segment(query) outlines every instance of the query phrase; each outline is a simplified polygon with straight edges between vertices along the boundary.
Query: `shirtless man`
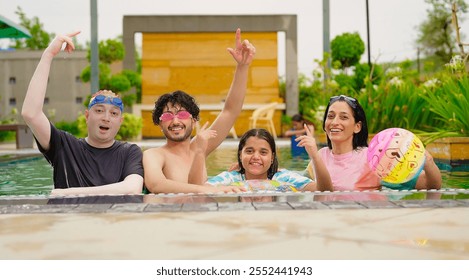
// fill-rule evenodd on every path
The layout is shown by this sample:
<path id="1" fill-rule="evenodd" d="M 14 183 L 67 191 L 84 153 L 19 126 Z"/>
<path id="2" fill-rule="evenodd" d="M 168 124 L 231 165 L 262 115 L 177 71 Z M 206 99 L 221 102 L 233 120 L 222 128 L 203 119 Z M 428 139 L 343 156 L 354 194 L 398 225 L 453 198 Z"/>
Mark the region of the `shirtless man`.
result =
<path id="1" fill-rule="evenodd" d="M 237 28 L 236 35 L 236 45 L 234 49 L 230 48 L 227 49 L 237 63 L 235 74 L 229 91 L 223 109 L 209 129 L 204 125 L 197 135 L 191 140 L 191 134 L 199 118 L 199 109 L 193 97 L 182 91 L 178 91 L 162 95 L 155 103 L 153 114 L 153 121 L 155 125 L 159 125 L 168 142 L 162 147 L 148 149 L 143 153 L 144 179 L 145 186 L 151 193 L 203 193 L 226 192 L 240 192 L 245 188 L 232 186 L 212 187 L 203 185 L 206 179 L 205 158 L 223 142 L 241 111 L 246 92 L 249 66 L 255 54 L 255 47 L 247 40 L 241 41 L 241 31 Z"/>

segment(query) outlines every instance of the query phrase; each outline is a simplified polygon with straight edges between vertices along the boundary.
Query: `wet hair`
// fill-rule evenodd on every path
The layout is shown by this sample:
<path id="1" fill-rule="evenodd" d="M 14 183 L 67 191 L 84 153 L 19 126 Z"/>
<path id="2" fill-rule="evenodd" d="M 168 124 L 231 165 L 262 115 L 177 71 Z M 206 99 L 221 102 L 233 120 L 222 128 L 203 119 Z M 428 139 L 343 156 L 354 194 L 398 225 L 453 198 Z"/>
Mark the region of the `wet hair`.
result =
<path id="1" fill-rule="evenodd" d="M 192 116 L 194 120 L 199 120 L 199 116 L 200 110 L 194 98 L 188 94 L 182 91 L 178 90 L 171 93 L 167 93 L 159 97 L 157 101 L 155 102 L 155 106 L 152 112 L 152 117 L 154 125 L 159 125 L 160 121 L 160 117 L 169 103 L 171 103 L 174 105 L 178 105 L 186 109 Z"/>
<path id="2" fill-rule="evenodd" d="M 325 132 L 325 124 L 330 106 L 334 103 L 338 101 L 345 102 L 349 105 L 352 110 L 355 123 L 361 122 L 361 129 L 359 133 L 354 133 L 352 142 L 354 150 L 361 147 L 368 147 L 368 129 L 367 125 L 366 116 L 364 110 L 357 100 L 353 98 L 346 96 L 343 95 L 339 96 L 331 97 L 329 103 L 326 108 L 323 120 L 323 129 Z M 332 149 L 331 141 L 326 133 L 327 139 L 327 144 L 329 148 Z"/>
<path id="3" fill-rule="evenodd" d="M 248 138 L 252 137 L 256 137 L 264 140 L 268 143 L 272 151 L 273 155 L 273 161 L 268 170 L 268 179 L 271 179 L 278 170 L 278 162 L 276 150 L 276 145 L 275 140 L 271 134 L 267 130 L 263 129 L 251 129 L 244 133 L 241 138 L 239 142 L 238 149 L 238 163 L 240 168 L 239 172 L 242 174 L 245 174 L 245 168 L 242 166 L 241 155 L 242 150 L 244 147 Z"/>
<path id="4" fill-rule="evenodd" d="M 293 121 L 300 122 L 304 121 L 303 116 L 300 114 L 297 114 L 293 115 L 291 120 Z"/>

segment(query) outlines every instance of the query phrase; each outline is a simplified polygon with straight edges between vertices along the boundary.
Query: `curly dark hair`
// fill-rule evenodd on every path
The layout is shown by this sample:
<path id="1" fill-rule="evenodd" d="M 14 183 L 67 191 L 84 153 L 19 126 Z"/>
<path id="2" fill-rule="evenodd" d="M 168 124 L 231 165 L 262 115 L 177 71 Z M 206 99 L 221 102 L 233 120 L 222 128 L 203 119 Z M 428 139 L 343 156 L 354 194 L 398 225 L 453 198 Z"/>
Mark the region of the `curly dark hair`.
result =
<path id="1" fill-rule="evenodd" d="M 178 90 L 171 93 L 167 93 L 159 97 L 157 101 L 155 102 L 155 106 L 152 112 L 152 117 L 154 125 L 159 125 L 160 121 L 160 117 L 164 111 L 168 103 L 172 103 L 174 105 L 179 105 L 187 110 L 192 116 L 194 120 L 199 120 L 199 116 L 200 110 L 194 98 L 188 94 L 180 90 Z"/>
<path id="2" fill-rule="evenodd" d="M 256 137 L 263 140 L 267 141 L 273 153 L 273 161 L 268 171 L 268 179 L 272 179 L 274 175 L 278 170 L 278 162 L 276 150 L 276 145 L 275 140 L 271 134 L 267 130 L 263 129 L 251 129 L 244 133 L 239 142 L 238 149 L 238 162 L 240 170 L 238 171 L 242 174 L 245 174 L 245 169 L 242 164 L 241 157 L 240 157 L 242 150 L 244 147 L 248 138 L 252 137 Z"/>
<path id="3" fill-rule="evenodd" d="M 335 96 L 331 97 L 324 114 L 323 123 L 323 129 L 325 132 L 325 124 L 330 106 L 337 101 L 341 102 L 345 102 L 349 105 L 352 110 L 354 119 L 355 119 L 355 123 L 361 122 L 361 128 L 360 132 L 353 135 L 353 142 L 352 142 L 354 150 L 361 147 L 368 147 L 368 130 L 366 116 L 364 110 L 357 100 L 354 98 L 343 95 Z M 331 141 L 327 135 L 327 144 L 330 150 L 332 148 Z"/>

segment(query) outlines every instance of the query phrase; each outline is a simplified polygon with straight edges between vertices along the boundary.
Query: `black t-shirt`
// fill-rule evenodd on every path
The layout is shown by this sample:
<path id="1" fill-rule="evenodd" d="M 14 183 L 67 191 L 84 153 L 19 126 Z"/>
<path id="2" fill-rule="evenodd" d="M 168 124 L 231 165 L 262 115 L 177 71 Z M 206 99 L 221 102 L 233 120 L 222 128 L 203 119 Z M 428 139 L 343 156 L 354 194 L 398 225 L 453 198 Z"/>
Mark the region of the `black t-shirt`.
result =
<path id="1" fill-rule="evenodd" d="M 136 174 L 143 176 L 142 153 L 141 149 L 136 145 L 125 142 L 117 141 L 109 148 L 95 148 L 91 146 L 82 138 L 78 139 L 69 133 L 58 129 L 51 124 L 51 133 L 50 146 L 47 152 L 37 143 L 40 150 L 53 168 L 54 187 L 59 188 L 81 187 L 96 186 L 120 182 L 124 180 L 127 175 Z"/>

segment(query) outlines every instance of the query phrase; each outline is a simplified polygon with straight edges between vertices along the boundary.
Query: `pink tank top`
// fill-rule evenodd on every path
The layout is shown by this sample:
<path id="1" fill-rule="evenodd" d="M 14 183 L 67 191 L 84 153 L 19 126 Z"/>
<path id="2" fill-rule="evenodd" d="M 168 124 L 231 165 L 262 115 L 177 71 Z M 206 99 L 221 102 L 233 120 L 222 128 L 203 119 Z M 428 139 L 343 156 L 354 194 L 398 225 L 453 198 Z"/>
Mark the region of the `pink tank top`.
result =
<path id="1" fill-rule="evenodd" d="M 327 147 L 325 147 L 319 150 L 319 153 L 331 177 L 334 190 L 358 190 L 362 191 L 367 190 L 374 190 L 381 189 L 380 184 L 380 179 L 376 174 L 372 172 L 368 165 L 367 158 L 367 152 L 368 148 L 360 148 L 345 154 L 337 155 L 332 154 L 332 150 Z"/>

